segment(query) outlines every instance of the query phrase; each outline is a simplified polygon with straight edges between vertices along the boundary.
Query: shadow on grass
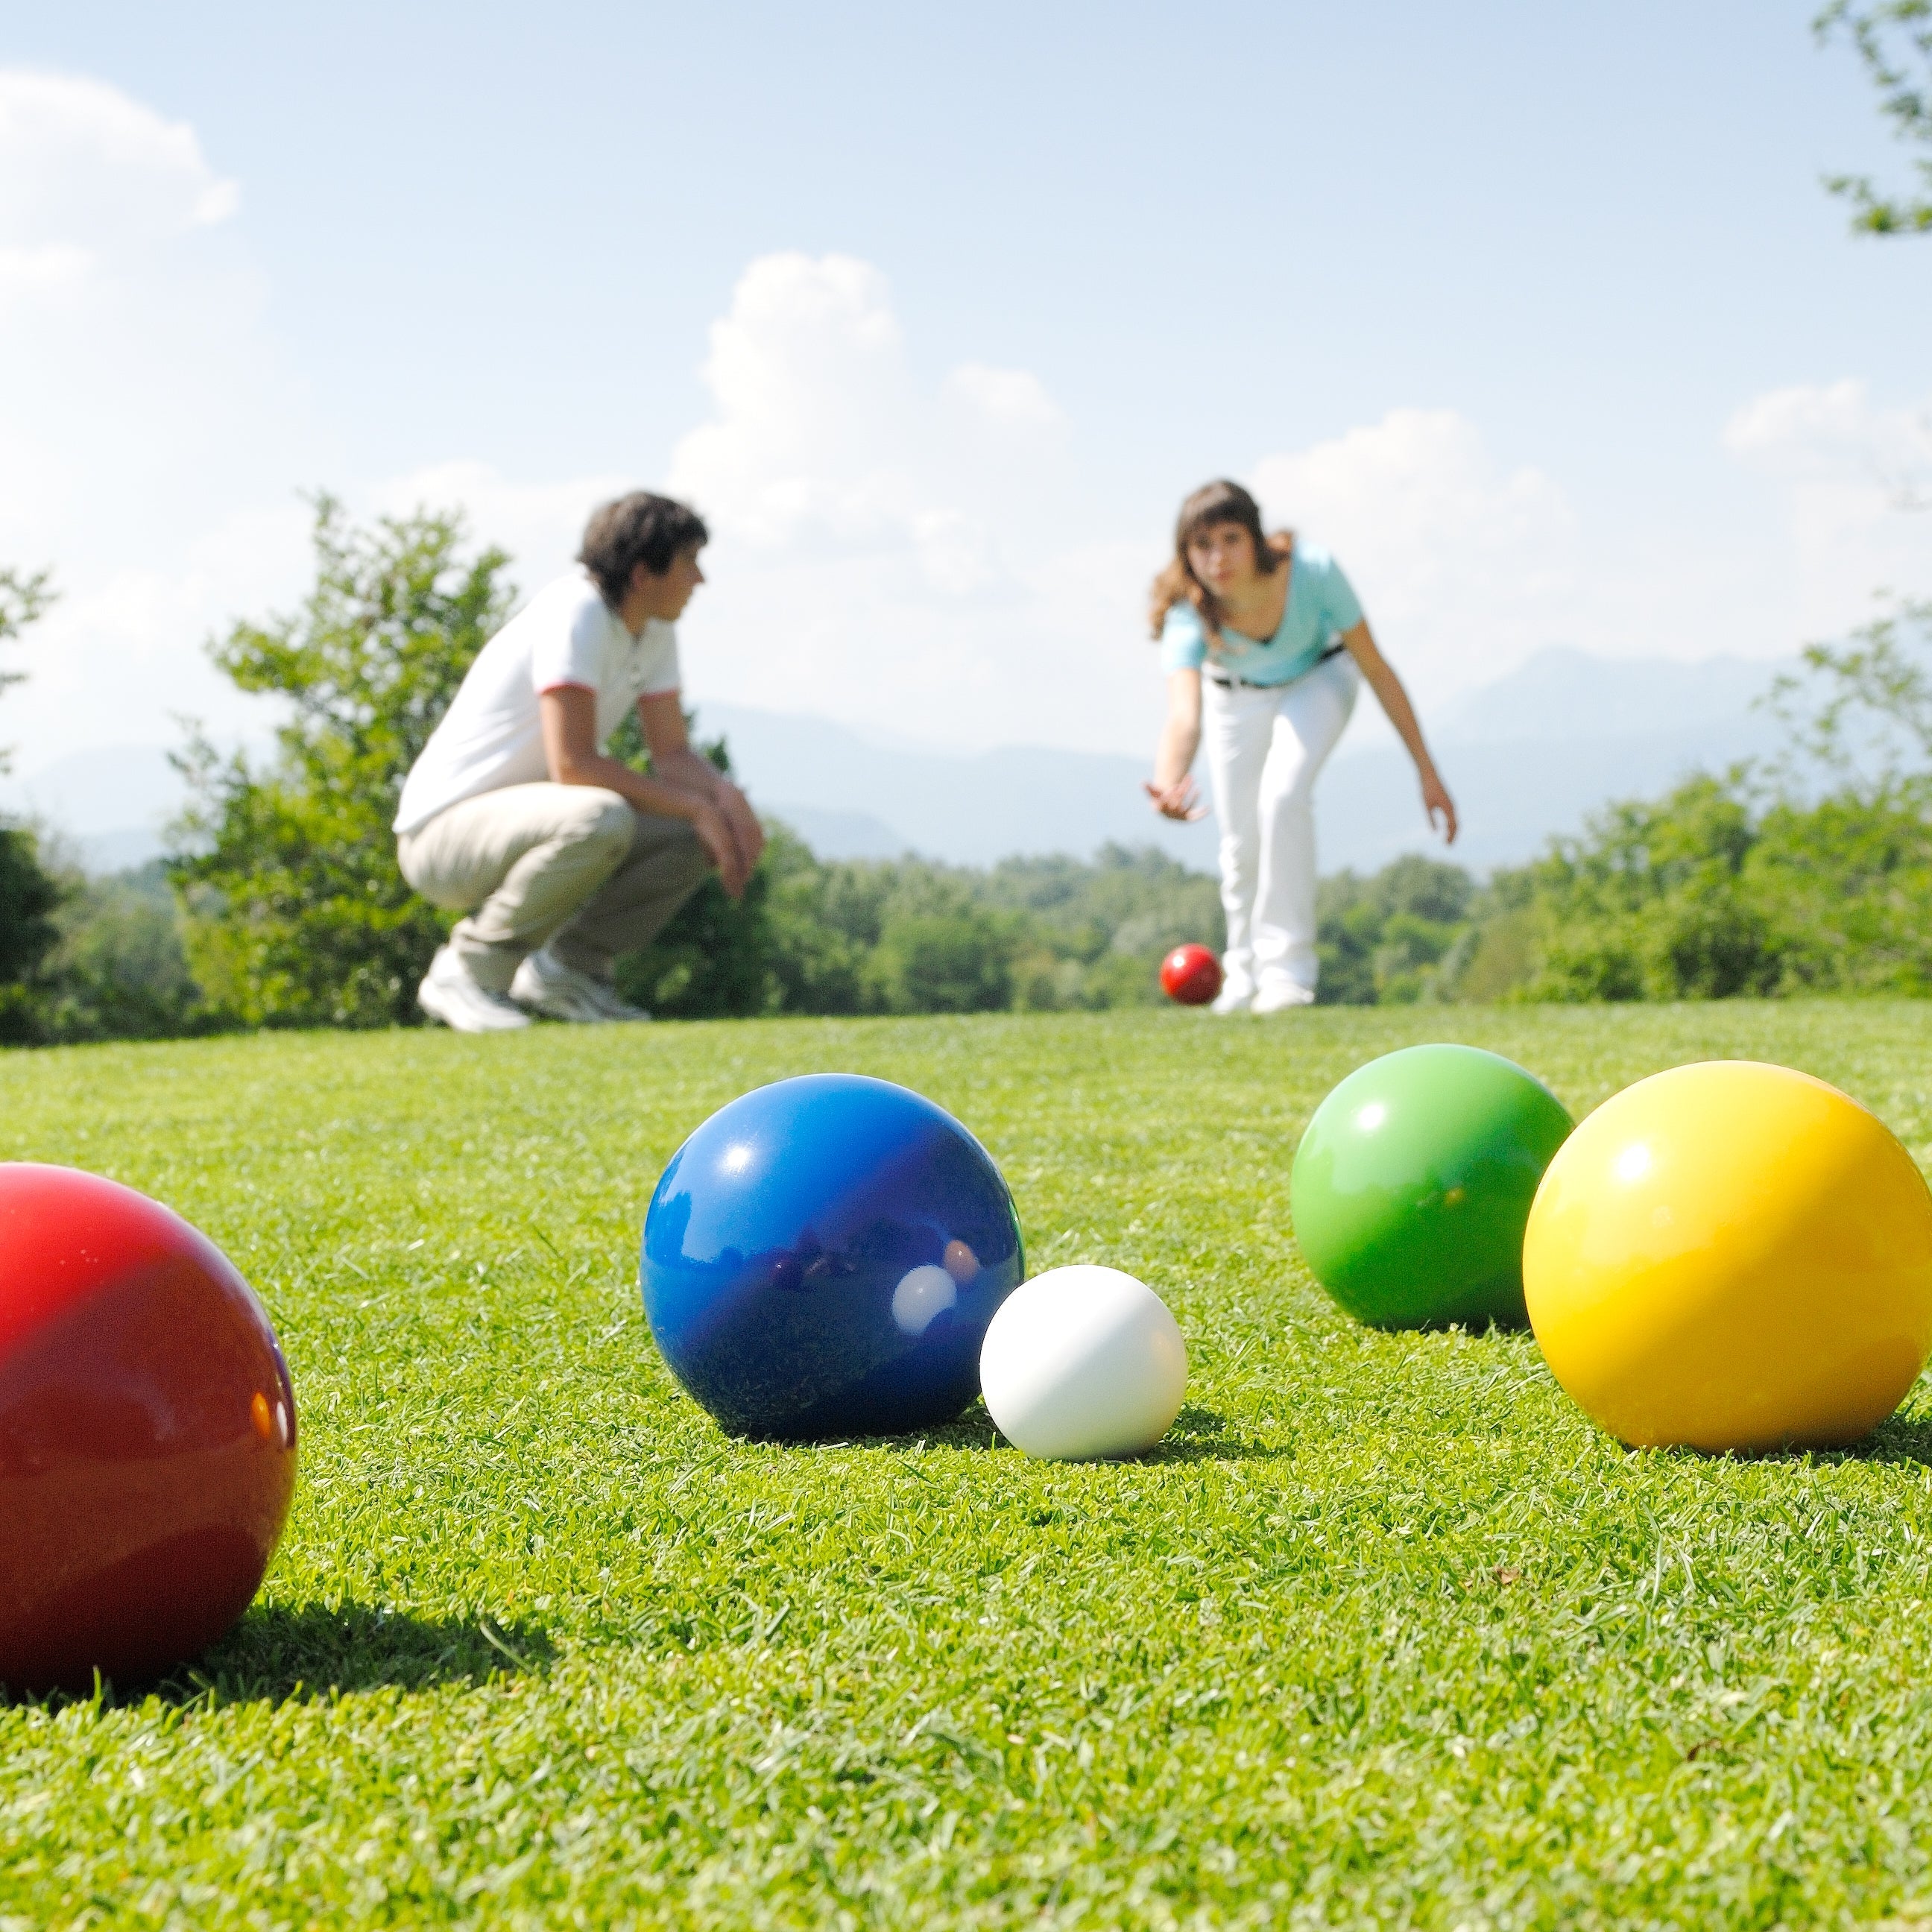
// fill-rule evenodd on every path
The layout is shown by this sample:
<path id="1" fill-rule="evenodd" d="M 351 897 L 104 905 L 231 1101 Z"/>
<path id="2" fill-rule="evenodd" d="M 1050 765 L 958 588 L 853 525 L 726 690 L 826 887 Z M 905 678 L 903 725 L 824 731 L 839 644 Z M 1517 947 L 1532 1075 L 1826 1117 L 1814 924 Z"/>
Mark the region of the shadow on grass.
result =
<path id="1" fill-rule="evenodd" d="M 1838 1448 L 1790 1444 L 1737 1450 L 1707 1450 L 1686 1445 L 1641 1448 L 1622 1444 L 1624 1454 L 1633 1457 L 1650 1456 L 1694 1466 L 1727 1462 L 1837 1466 L 1850 1463 L 1892 1464 L 1932 1468 L 1932 1414 L 1894 1415 L 1860 1441 Z"/>
<path id="2" fill-rule="evenodd" d="M 554 1648 L 544 1629 L 526 1622 L 428 1618 L 350 1603 L 338 1606 L 257 1606 L 196 1664 L 150 1687 L 164 1701 L 184 1703 L 209 1696 L 220 1704 L 304 1700 L 387 1687 L 415 1690 L 435 1685 L 479 1684 L 492 1676 L 542 1671 L 554 1658 Z"/>
<path id="3" fill-rule="evenodd" d="M 1895 1414 L 1879 1426 L 1864 1442 L 1844 1450 L 1818 1452 L 1832 1459 L 1885 1463 L 1907 1463 L 1932 1467 L 1932 1414 Z"/>
<path id="4" fill-rule="evenodd" d="M 1150 1462 L 1251 1462 L 1278 1460 L 1292 1456 L 1291 1444 L 1262 1442 L 1232 1432 L 1226 1419 L 1216 1412 L 1192 1404 L 1182 1408 L 1168 1435 L 1154 1448 L 1138 1460 Z"/>
<path id="5" fill-rule="evenodd" d="M 1181 1409 L 1168 1436 L 1154 1448 L 1127 1460 L 1151 1463 L 1184 1462 L 1272 1460 L 1292 1454 L 1289 1447 L 1250 1440 L 1230 1433 L 1225 1418 L 1212 1410 L 1189 1404 Z M 981 1402 L 977 1402 L 956 1421 L 913 1435 L 853 1438 L 856 1445 L 908 1453 L 922 1448 L 1018 1454 L 998 1431 Z M 819 1446 L 845 1447 L 842 1443 Z"/>

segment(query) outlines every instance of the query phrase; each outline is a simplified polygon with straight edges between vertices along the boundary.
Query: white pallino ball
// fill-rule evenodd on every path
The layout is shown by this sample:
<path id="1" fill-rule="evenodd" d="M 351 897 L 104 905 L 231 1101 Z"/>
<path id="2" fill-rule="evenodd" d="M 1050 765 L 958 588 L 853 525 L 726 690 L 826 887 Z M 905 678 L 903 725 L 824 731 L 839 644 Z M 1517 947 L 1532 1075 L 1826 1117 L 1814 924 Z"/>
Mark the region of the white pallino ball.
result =
<path id="1" fill-rule="evenodd" d="M 1022 1284 L 1000 1306 L 987 1328 L 980 1359 L 982 1395 L 994 1422 L 1010 1442 L 1030 1456 L 1066 1460 L 1129 1456 L 1151 1448 L 1165 1436 L 1181 1407 L 1186 1380 L 1186 1351 L 1179 1328 L 1163 1301 L 1147 1286 L 1120 1270 L 1102 1266 L 1082 1264 L 1052 1269 Z"/>

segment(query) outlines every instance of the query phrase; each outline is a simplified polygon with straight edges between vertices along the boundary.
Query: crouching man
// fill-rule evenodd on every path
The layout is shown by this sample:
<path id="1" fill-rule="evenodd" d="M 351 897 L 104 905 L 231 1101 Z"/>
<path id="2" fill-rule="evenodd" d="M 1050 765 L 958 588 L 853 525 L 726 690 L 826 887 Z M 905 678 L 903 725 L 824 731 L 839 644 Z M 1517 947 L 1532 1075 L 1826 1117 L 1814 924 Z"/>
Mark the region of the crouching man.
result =
<path id="1" fill-rule="evenodd" d="M 642 491 L 602 506 L 589 520 L 576 571 L 549 584 L 484 645 L 405 781 L 395 822 L 400 871 L 412 887 L 435 905 L 466 913 L 433 962 L 418 993 L 424 1011 L 460 1031 L 526 1027 L 532 1013 L 580 1023 L 644 1019 L 650 1016 L 621 999 L 610 981 L 616 956 L 648 944 L 713 867 L 732 896 L 740 895 L 763 847 L 763 832 L 742 794 L 688 743 L 674 622 L 704 578 L 698 559 L 708 532 L 692 510 Z M 638 712 L 652 770 L 646 778 L 602 749 L 633 704 Z"/>

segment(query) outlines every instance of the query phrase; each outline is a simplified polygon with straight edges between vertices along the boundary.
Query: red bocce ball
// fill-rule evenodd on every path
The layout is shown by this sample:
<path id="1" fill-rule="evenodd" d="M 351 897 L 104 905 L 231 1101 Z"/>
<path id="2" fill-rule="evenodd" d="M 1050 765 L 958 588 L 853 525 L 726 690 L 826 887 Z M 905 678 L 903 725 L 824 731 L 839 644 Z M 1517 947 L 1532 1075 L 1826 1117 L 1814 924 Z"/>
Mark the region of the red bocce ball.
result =
<path id="1" fill-rule="evenodd" d="M 232 1625 L 253 1598 L 282 1532 L 295 1484 L 296 1426 L 292 1386 L 269 1321 L 251 1290 L 218 1248 L 179 1216 L 132 1189 L 76 1169 L 0 1162 L 0 1682 L 16 1692 L 91 1689 L 95 1672 L 124 1683 L 149 1679 L 193 1658 Z"/>
<path id="2" fill-rule="evenodd" d="M 1186 944 L 1174 949 L 1165 958 L 1160 969 L 1160 982 L 1164 991 L 1173 999 L 1183 1004 L 1197 1005 L 1210 1003 L 1220 991 L 1223 977 L 1218 960 L 1209 949 L 1197 944 Z"/>

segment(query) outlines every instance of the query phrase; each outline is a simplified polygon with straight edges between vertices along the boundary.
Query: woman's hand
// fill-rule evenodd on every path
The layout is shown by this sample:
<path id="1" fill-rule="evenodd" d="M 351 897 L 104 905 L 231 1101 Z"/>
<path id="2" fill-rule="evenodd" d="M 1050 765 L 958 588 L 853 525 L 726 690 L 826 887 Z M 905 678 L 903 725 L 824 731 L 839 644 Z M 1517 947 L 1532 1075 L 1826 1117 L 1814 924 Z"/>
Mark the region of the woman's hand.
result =
<path id="1" fill-rule="evenodd" d="M 1156 811 L 1165 818 L 1182 822 L 1193 822 L 1207 816 L 1208 806 L 1200 800 L 1198 788 L 1191 775 L 1186 774 L 1172 784 L 1163 786 L 1154 781 L 1144 782 L 1143 788 L 1150 798 Z"/>
<path id="2" fill-rule="evenodd" d="M 1142 786 L 1156 812 L 1168 819 L 1190 823 L 1206 816 L 1207 808 L 1190 773 L 1199 746 L 1202 715 L 1202 675 L 1198 668 L 1174 669 L 1167 676 L 1168 710 L 1154 762 L 1155 776 Z"/>
<path id="3" fill-rule="evenodd" d="M 1436 770 L 1408 695 L 1396 673 L 1382 656 L 1364 620 L 1343 634 L 1342 640 L 1366 681 L 1369 683 L 1416 766 L 1426 817 L 1432 829 L 1441 829 L 1447 844 L 1453 844 L 1457 835 L 1458 820 L 1454 802 Z"/>

